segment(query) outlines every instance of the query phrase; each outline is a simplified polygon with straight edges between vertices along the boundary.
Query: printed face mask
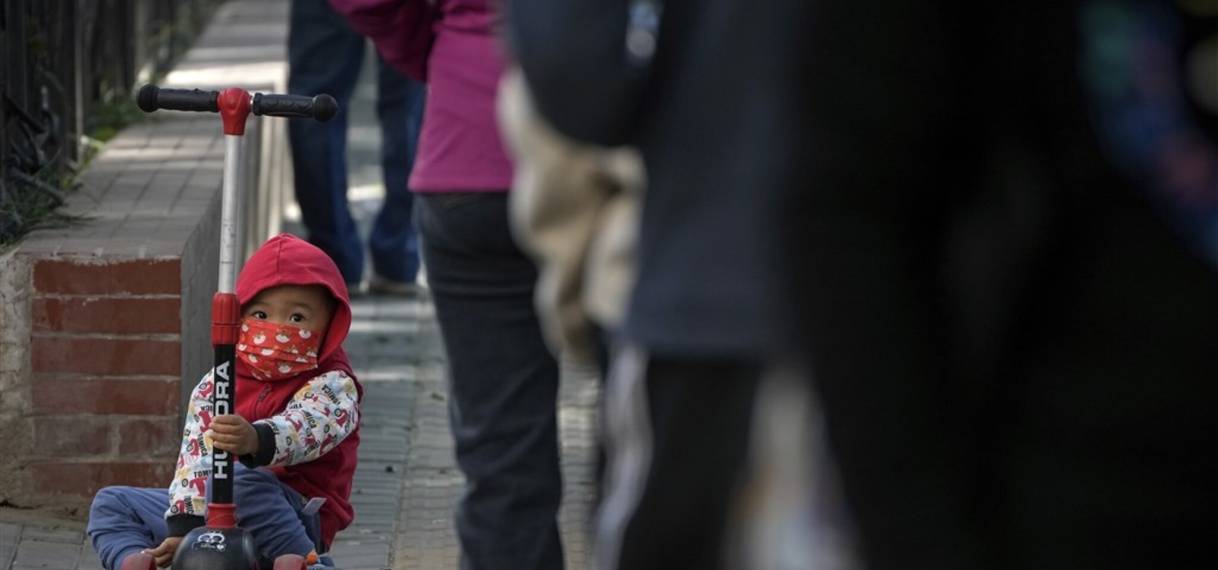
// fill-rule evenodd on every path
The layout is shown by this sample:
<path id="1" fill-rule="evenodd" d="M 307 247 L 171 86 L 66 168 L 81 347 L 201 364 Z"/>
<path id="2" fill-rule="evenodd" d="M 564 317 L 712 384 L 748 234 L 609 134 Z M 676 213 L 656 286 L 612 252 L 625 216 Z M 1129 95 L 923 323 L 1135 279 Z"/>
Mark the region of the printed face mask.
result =
<path id="1" fill-rule="evenodd" d="M 318 363 L 318 353 L 321 342 L 321 332 L 304 330 L 298 327 L 251 319 L 243 319 L 238 342 L 236 348 L 237 356 L 246 363 L 255 378 L 261 380 L 276 380 L 288 377 L 316 368 Z"/>

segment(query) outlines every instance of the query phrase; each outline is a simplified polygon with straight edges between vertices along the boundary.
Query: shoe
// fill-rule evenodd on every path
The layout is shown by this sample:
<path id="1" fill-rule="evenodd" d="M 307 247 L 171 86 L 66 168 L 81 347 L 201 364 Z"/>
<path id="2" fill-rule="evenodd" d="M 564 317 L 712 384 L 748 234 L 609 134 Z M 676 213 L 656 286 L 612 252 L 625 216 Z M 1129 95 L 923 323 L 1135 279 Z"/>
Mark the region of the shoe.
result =
<path id="1" fill-rule="evenodd" d="M 306 570 L 335 570 L 335 564 L 333 560 L 330 556 L 326 555 L 319 556 L 314 553 L 311 553 L 305 558 Z"/>
<path id="2" fill-rule="evenodd" d="M 419 295 L 420 291 L 420 287 L 415 281 L 401 281 L 374 274 L 370 280 L 368 289 L 371 294 L 388 296 L 409 297 L 415 297 Z"/>
<path id="3" fill-rule="evenodd" d="M 346 285 L 347 290 L 349 299 L 354 299 L 363 296 L 364 292 L 362 282 L 356 282 L 352 283 L 348 282 Z"/>

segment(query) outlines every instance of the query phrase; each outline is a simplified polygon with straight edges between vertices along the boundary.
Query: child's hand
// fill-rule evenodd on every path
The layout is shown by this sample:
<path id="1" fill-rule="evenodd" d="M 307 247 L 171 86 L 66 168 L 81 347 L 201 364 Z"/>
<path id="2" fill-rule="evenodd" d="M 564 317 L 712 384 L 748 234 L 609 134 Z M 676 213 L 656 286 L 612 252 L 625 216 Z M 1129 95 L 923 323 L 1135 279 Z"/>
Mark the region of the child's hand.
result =
<path id="1" fill-rule="evenodd" d="M 178 547 L 184 537 L 176 536 L 178 537 L 167 537 L 160 545 L 153 549 L 146 549 L 143 552 L 153 557 L 159 567 L 164 568 L 170 565 Z"/>
<path id="2" fill-rule="evenodd" d="M 210 424 L 209 433 L 215 447 L 222 450 L 238 455 L 255 454 L 258 450 L 259 444 L 257 431 L 251 424 L 239 415 L 228 414 L 215 417 Z"/>

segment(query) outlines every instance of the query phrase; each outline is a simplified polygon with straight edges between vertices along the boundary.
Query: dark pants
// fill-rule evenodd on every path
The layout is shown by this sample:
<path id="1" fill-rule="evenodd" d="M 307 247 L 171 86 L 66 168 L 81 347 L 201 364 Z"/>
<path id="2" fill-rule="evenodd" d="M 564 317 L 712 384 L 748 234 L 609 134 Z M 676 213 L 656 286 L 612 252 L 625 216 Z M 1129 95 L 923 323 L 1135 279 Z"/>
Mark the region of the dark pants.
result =
<path id="1" fill-rule="evenodd" d="M 259 550 L 258 557 L 265 563 L 285 554 L 307 555 L 311 551 L 324 552 L 325 548 L 320 539 L 320 519 L 316 512 L 302 512 L 305 502 L 301 495 L 277 479 L 272 472 L 265 469 L 251 469 L 238 462 L 234 466 L 234 502 L 237 506 L 237 525 L 250 533 Z M 126 557 L 145 549 L 155 548 L 168 537 L 169 531 L 165 518 L 170 502 L 167 489 L 112 486 L 101 489 L 95 497 L 91 506 L 87 532 L 104 568 L 108 570 L 118 570 Z"/>
<path id="2" fill-rule="evenodd" d="M 745 473 L 754 397 L 765 368 L 759 363 L 722 358 L 688 359 L 653 358 L 639 350 L 628 348 L 615 355 L 606 387 L 607 453 L 606 493 L 598 509 L 596 546 L 598 570 L 694 569 L 707 570 L 724 569 L 729 519 Z"/>
<path id="3" fill-rule="evenodd" d="M 517 247 L 509 232 L 506 192 L 416 194 L 415 221 L 422 238 L 424 262 L 450 369 L 450 420 L 456 448 L 456 459 L 468 482 L 456 510 L 456 526 L 462 549 L 462 569 L 493 570 L 512 568 L 538 570 L 563 568 L 563 558 L 556 517 L 561 501 L 561 482 L 556 412 L 559 368 L 544 343 L 534 306 L 535 266 Z"/>
<path id="4" fill-rule="evenodd" d="M 295 198 L 299 205 L 308 240 L 332 257 L 348 285 L 362 281 L 365 249 L 348 204 L 347 148 L 350 104 L 362 69 L 367 39 L 353 29 L 325 0 L 292 0 L 288 53 L 290 65 L 288 87 L 290 93 L 311 96 L 324 93 L 334 96 L 339 105 L 339 112 L 330 122 L 291 121 L 287 124 L 293 161 Z M 418 239 L 411 222 L 413 198 L 406 185 L 412 169 L 421 122 L 425 88 L 378 58 L 376 108 L 381 131 L 381 166 L 386 196 L 371 228 L 368 242 L 375 274 L 399 281 L 414 281 L 419 270 Z"/>

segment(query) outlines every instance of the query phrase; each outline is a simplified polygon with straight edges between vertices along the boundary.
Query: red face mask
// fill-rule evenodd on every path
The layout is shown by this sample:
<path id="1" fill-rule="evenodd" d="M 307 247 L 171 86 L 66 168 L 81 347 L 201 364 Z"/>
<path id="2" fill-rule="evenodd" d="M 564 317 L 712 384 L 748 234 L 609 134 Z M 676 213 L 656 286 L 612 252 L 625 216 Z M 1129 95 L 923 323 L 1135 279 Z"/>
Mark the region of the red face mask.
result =
<path id="1" fill-rule="evenodd" d="M 236 348 L 237 355 L 249 368 L 253 376 L 258 380 L 273 381 L 289 377 L 316 368 L 318 364 L 318 353 L 323 335 L 317 331 L 308 331 L 298 327 L 251 319 L 243 319 L 239 338 Z"/>

